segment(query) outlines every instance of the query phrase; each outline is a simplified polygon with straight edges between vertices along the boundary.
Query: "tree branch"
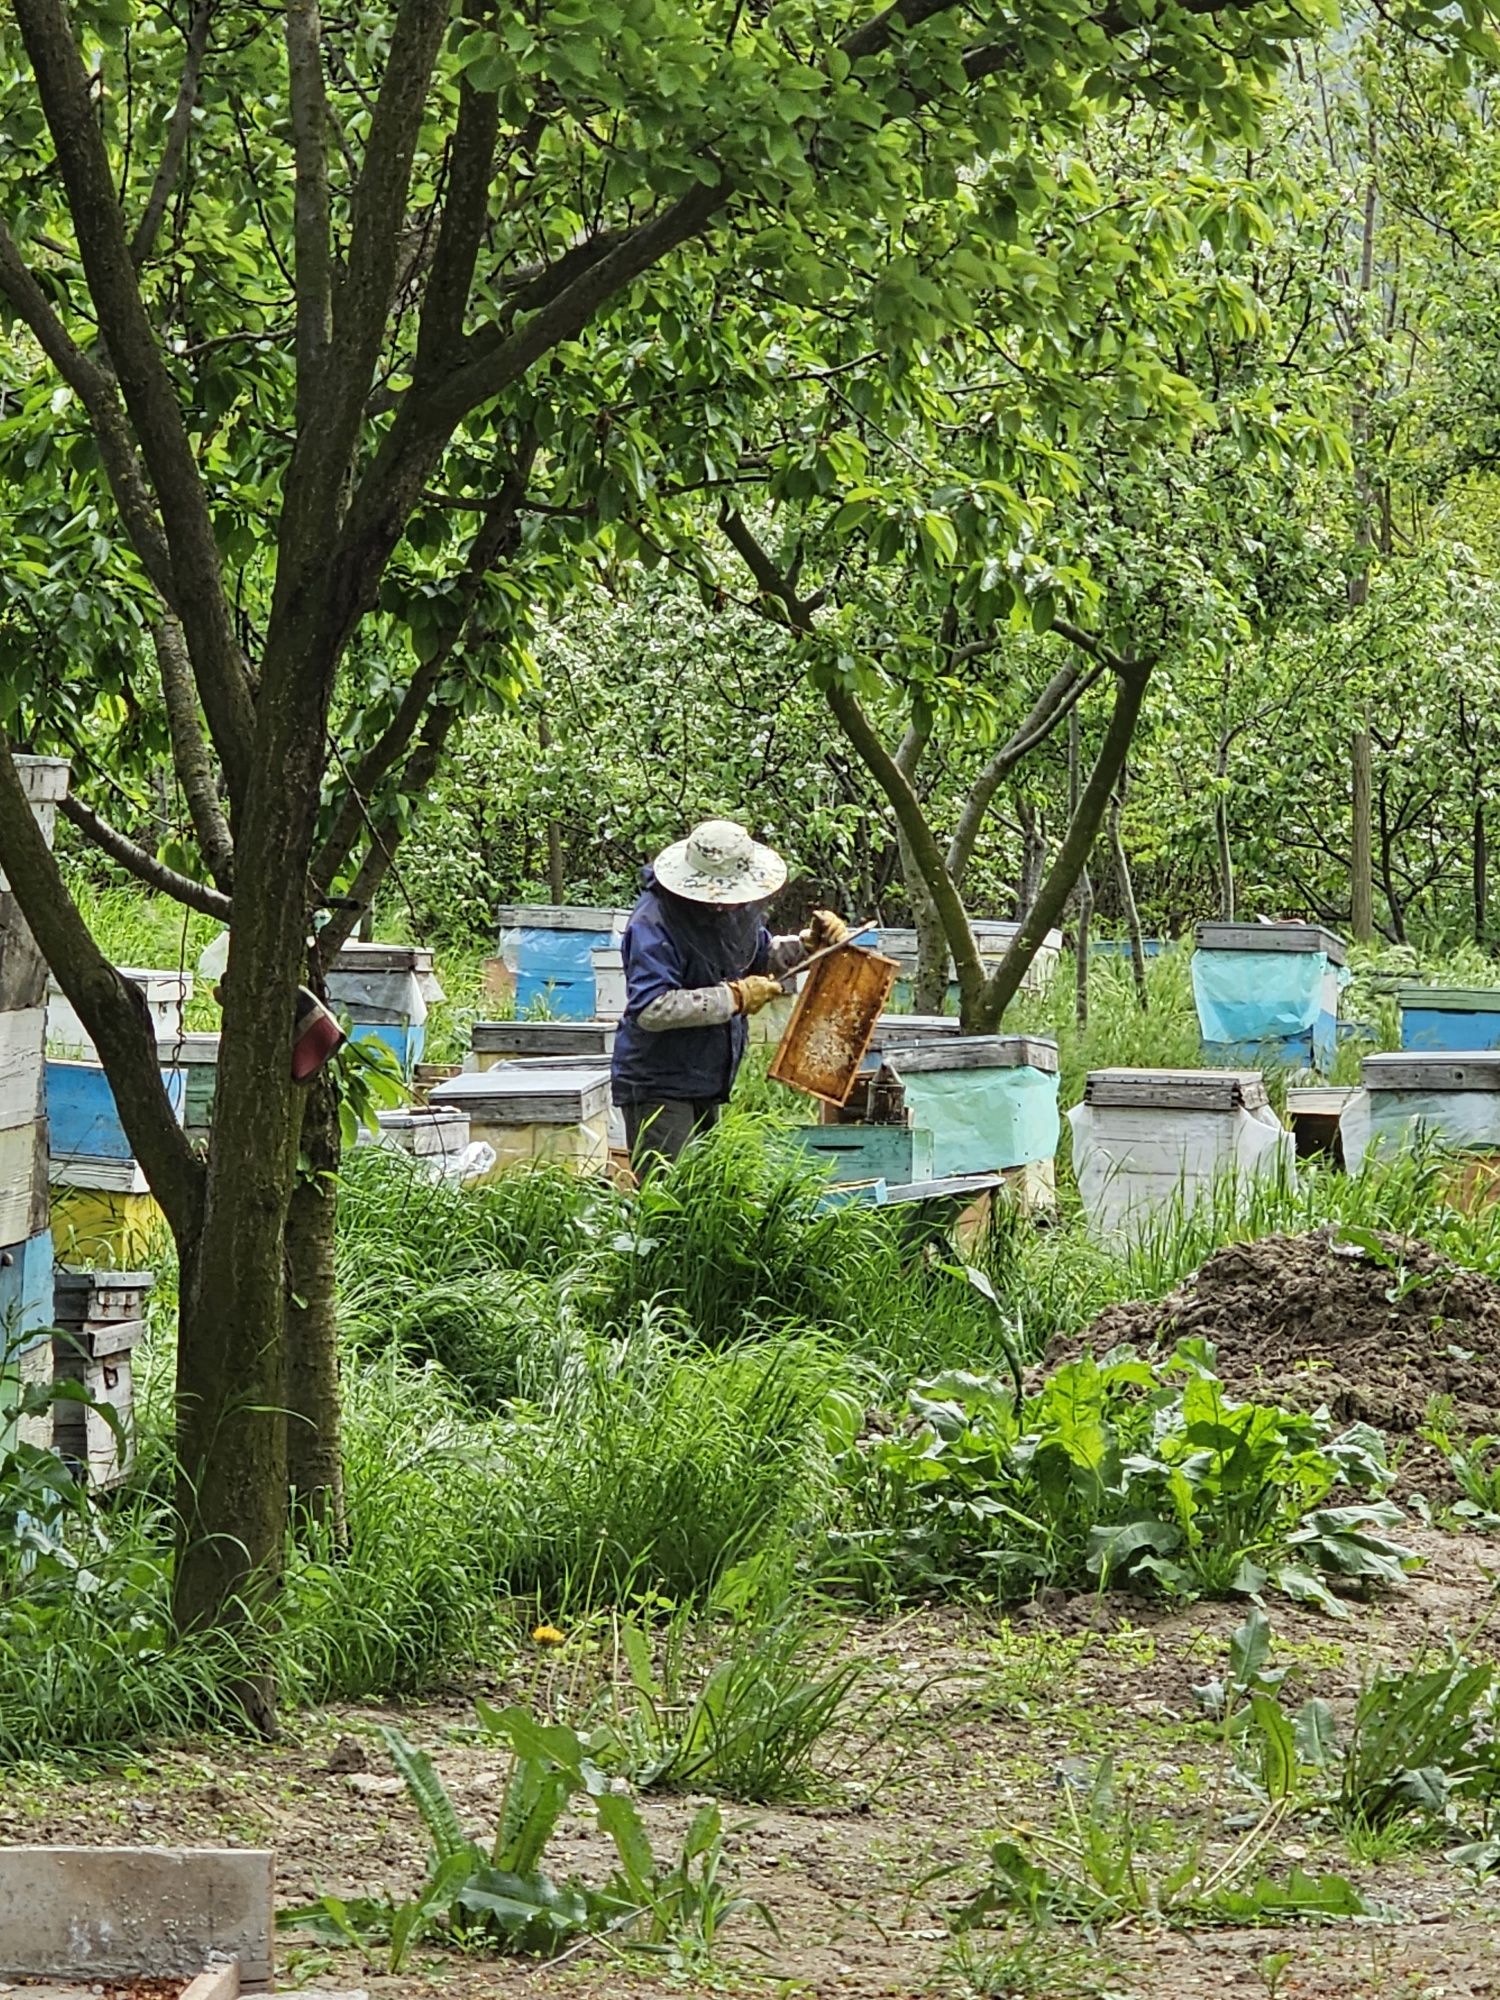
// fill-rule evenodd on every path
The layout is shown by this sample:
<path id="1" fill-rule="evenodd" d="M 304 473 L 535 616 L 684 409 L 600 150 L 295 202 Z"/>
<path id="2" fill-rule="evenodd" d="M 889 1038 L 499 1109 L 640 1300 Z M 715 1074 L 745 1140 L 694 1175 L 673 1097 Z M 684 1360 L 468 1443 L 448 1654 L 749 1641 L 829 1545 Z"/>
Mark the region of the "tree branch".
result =
<path id="1" fill-rule="evenodd" d="M 234 856 L 232 839 L 220 805 L 216 781 L 200 724 L 195 688 L 180 621 L 169 613 L 153 622 L 151 631 L 167 714 L 174 768 L 182 789 L 205 865 L 222 892 L 232 892 Z"/>
<path id="2" fill-rule="evenodd" d="M 161 161 L 130 247 L 131 260 L 138 269 L 149 257 L 185 156 L 216 0 L 200 0 L 190 21 L 177 98 L 169 121 Z"/>
<path id="3" fill-rule="evenodd" d="M 94 812 L 88 805 L 70 793 L 60 802 L 60 812 L 92 842 L 149 887 L 190 908 L 228 922 L 231 910 L 230 899 L 219 891 L 167 866 Z"/>
<path id="4" fill-rule="evenodd" d="M 102 132 L 95 115 L 91 82 L 70 28 L 64 0 L 14 0 L 14 8 L 53 141 L 91 297 L 146 469 L 154 486 L 170 557 L 173 586 L 168 598 L 184 624 L 203 707 L 233 798 L 243 790 L 254 720 L 249 678 L 234 638 L 208 504 L 178 401 L 142 301 Z"/>
<path id="5" fill-rule="evenodd" d="M 394 862 L 394 854 L 402 832 L 393 815 L 385 814 L 370 827 L 370 845 L 348 893 L 347 906 L 317 934 L 318 965 L 325 974 L 356 926 L 363 911 L 372 904 Z M 458 704 L 448 703 L 435 706 L 427 715 L 420 738 L 403 768 L 398 791 L 407 800 L 426 791 L 436 773 L 448 736 L 461 711 Z"/>
<path id="6" fill-rule="evenodd" d="M 301 426 L 285 481 L 276 584 L 278 608 L 300 592 L 327 589 L 327 568 L 344 512 L 346 486 L 387 326 L 398 265 L 412 165 L 437 55 L 450 13 L 446 0 L 400 0 L 380 90 L 372 113 L 362 169 L 352 197 L 349 251 L 342 280 L 333 288 L 331 334 L 326 361 L 317 372 L 323 388 L 316 425 Z M 320 185 L 302 196 L 310 214 L 326 201 L 326 157 L 320 148 L 315 162 L 299 151 L 298 176 L 311 171 Z"/>
<path id="7" fill-rule="evenodd" d="M 1121 660 L 1116 676 L 1116 698 L 1103 743 L 1053 863 L 1033 903 L 999 965 L 984 983 L 982 1002 L 975 1016 L 976 1033 L 993 1033 L 1049 931 L 1059 922 L 1071 893 L 1083 873 L 1126 762 L 1152 670 L 1152 662 Z"/>
<path id="8" fill-rule="evenodd" d="M 29 803 L 8 740 L 0 734 L 0 861 L 27 925 L 51 971 L 87 1029 L 104 1062 L 127 1136 L 180 1244 L 190 1243 L 200 1224 L 205 1170 L 192 1152 L 162 1084 L 152 1023 L 143 995 L 108 963 L 81 917 Z"/>
<path id="9" fill-rule="evenodd" d="M 327 108 L 322 63 L 322 32 L 318 0 L 288 0 L 285 25 L 294 167 L 294 259 L 296 310 L 296 422 L 299 435 L 312 424 L 320 375 L 331 337 L 333 269 L 330 194 L 327 162 Z"/>
<path id="10" fill-rule="evenodd" d="M 175 582 L 165 534 L 141 465 L 114 377 L 100 363 L 77 346 L 26 263 L 5 221 L 0 217 L 0 288 L 63 381 L 76 393 L 87 415 L 124 529 L 151 582 L 168 605 L 175 601 Z"/>
<path id="11" fill-rule="evenodd" d="M 421 312 L 412 376 L 415 382 L 432 378 L 461 347 L 465 314 L 478 254 L 488 219 L 490 186 L 499 122 L 498 93 L 478 93 L 465 77 L 460 81 L 459 108 L 450 160 L 447 195 Z"/>
<path id="12" fill-rule="evenodd" d="M 1054 731 L 1104 672 L 1102 665 L 1086 674 L 1070 662 L 1053 675 L 1019 728 L 995 752 L 976 779 L 966 799 L 947 851 L 947 866 L 961 883 L 972 858 L 977 838 L 996 791 L 1016 766 Z"/>
<path id="13" fill-rule="evenodd" d="M 316 900 L 323 900 L 346 861 L 364 822 L 367 801 L 407 749 L 427 712 L 431 697 L 449 666 L 484 579 L 499 557 L 514 544 L 518 516 L 539 447 L 535 432 L 524 438 L 493 507 L 487 514 L 472 543 L 457 590 L 457 615 L 437 651 L 417 668 L 389 725 L 356 765 L 327 836 L 310 868 Z"/>
<path id="14" fill-rule="evenodd" d="M 908 847 L 912 861 L 939 916 L 959 986 L 961 1014 L 966 1024 L 971 1020 L 985 986 L 983 968 L 960 891 L 946 865 L 944 854 L 913 788 L 851 691 L 834 685 L 824 692 L 835 718 L 889 802 Z"/>

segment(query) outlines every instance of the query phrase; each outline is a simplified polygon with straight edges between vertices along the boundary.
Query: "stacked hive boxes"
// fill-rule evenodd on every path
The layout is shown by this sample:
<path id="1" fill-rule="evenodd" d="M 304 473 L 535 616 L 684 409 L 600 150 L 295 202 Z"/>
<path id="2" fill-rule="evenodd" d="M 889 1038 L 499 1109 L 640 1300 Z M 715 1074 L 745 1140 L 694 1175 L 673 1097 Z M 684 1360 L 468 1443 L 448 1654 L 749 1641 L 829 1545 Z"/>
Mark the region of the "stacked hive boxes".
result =
<path id="1" fill-rule="evenodd" d="M 1092 1071 L 1086 1080 L 1084 1102 L 1069 1111 L 1074 1168 L 1084 1209 L 1094 1234 L 1109 1240 L 1151 1229 L 1154 1217 L 1176 1211 L 1186 1218 L 1200 1202 L 1222 1201 L 1230 1213 L 1243 1206 L 1256 1179 L 1294 1175 L 1295 1144 L 1269 1103 L 1264 1079 L 1260 1071 L 1118 1069 Z"/>
<path id="2" fill-rule="evenodd" d="M 43 1106 L 47 971 L 7 881 L 0 874 L 0 1371 L 26 1385 L 51 1380 L 52 1255 L 48 1208 L 46 1131 Z M 57 804 L 66 794 L 69 766 L 60 760 L 18 757 L 15 761 L 36 818 L 50 844 Z M 20 1432 L 28 1442 L 44 1445 L 50 1441 L 50 1416 L 21 1417 Z M 0 1394 L 0 1409 L 13 1399 Z"/>
<path id="3" fill-rule="evenodd" d="M 56 1381 L 79 1383 L 88 1393 L 89 1401 L 61 1400 L 55 1405 L 53 1448 L 96 1488 L 108 1488 L 124 1480 L 134 1458 L 132 1351 L 144 1333 L 144 1302 L 154 1280 L 149 1272 L 58 1271 L 55 1278 L 55 1322 L 52 1355 Z"/>
<path id="4" fill-rule="evenodd" d="M 433 970 L 434 956 L 430 948 L 357 942 L 346 944 L 335 959 L 327 980 L 328 999 L 333 1011 L 349 1020 L 351 1040 L 380 1044 L 393 1056 L 405 1078 L 410 1079 L 424 1052 L 428 1006 L 445 997 Z"/>
<path id="5" fill-rule="evenodd" d="M 463 1074 L 432 1089 L 431 1106 L 467 1114 L 472 1140 L 490 1145 L 496 1154 L 495 1172 L 535 1162 L 559 1163 L 578 1171 L 604 1172 L 609 1162 L 609 1109 L 610 1081 L 608 1067 L 584 1059 L 575 1063 L 540 1061 L 500 1062 L 486 1071 Z"/>
<path id="6" fill-rule="evenodd" d="M 587 1020 L 594 1018 L 598 1009 L 595 954 L 619 945 L 629 913 L 618 909 L 560 906 L 502 906 L 498 912 L 500 957 L 514 980 L 515 1011 L 524 1015 L 540 1007 L 553 1017 Z"/>
<path id="7" fill-rule="evenodd" d="M 61 1260 L 79 1265 L 132 1267 L 150 1262 L 164 1226 L 123 1126 L 106 1073 L 71 1008 L 54 993 L 48 1002 L 46 1085 L 53 1233 Z M 218 1037 L 184 1033 L 183 1012 L 192 988 L 191 976 L 180 972 L 121 967 L 122 974 L 143 991 L 156 1035 L 164 1083 L 172 1107 L 197 1138 L 206 1138 Z"/>
<path id="8" fill-rule="evenodd" d="M 1191 976 L 1206 1058 L 1213 1063 L 1236 1068 L 1272 1064 L 1327 1073 L 1337 1045 L 1340 992 L 1348 977 L 1344 941 L 1317 925 L 1282 923 L 1239 924 L 1215 922 L 1197 925 Z"/>

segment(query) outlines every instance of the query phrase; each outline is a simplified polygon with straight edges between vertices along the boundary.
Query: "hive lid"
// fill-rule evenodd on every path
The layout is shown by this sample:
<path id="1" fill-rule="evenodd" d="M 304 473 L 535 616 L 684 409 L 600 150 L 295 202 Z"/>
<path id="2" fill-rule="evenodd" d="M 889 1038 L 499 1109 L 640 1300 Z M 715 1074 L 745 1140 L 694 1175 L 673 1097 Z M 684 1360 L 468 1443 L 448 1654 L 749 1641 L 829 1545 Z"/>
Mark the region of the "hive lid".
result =
<path id="1" fill-rule="evenodd" d="M 914 1074 L 959 1070 L 1028 1067 L 1055 1075 L 1059 1068 L 1058 1043 L 1048 1038 L 1022 1035 L 1018 1036 L 966 1036 L 934 1041 L 927 1045 L 903 1049 L 887 1046 L 885 1050 L 887 1064 L 901 1079 Z"/>
<path id="2" fill-rule="evenodd" d="M 584 906 L 501 905 L 496 912 L 499 930 L 520 929 L 596 932 L 615 935 L 622 930 L 630 915 L 629 910 Z"/>
<path id="3" fill-rule="evenodd" d="M 340 948 L 331 968 L 332 973 L 403 972 L 423 974 L 432 972 L 434 955 L 432 948 L 352 941 Z"/>
<path id="4" fill-rule="evenodd" d="M 451 1107 L 467 1112 L 474 1124 L 549 1124 L 576 1123 L 607 1109 L 611 1074 L 605 1065 L 504 1062 L 487 1071 L 462 1074 L 432 1088 L 428 1102 L 435 1108 Z"/>
<path id="5" fill-rule="evenodd" d="M 962 1031 L 959 1019 L 951 1015 L 911 1015 L 885 1014 L 877 1021 L 871 1045 L 872 1049 L 883 1051 L 914 1047 L 936 1041 L 950 1041 L 960 1038 Z"/>
<path id="6" fill-rule="evenodd" d="M 1258 1071 L 1111 1068 L 1091 1072 L 1086 1079 L 1084 1098 L 1087 1104 L 1100 1107 L 1134 1107 L 1207 1110 L 1259 1109 L 1268 1103 L 1264 1076 Z"/>
<path id="7" fill-rule="evenodd" d="M 1471 1091 L 1500 1092 L 1500 1049 L 1457 1053 L 1446 1051 L 1401 1051 L 1370 1055 L 1361 1061 L 1361 1079 L 1366 1091 Z"/>
<path id="8" fill-rule="evenodd" d="M 1344 941 L 1322 926 L 1297 923 L 1241 923 L 1201 922 L 1195 928 L 1195 946 L 1201 950 L 1279 952 L 1304 954 L 1324 952 L 1335 966 L 1347 963 L 1347 949 Z"/>
<path id="9" fill-rule="evenodd" d="M 514 1051 L 518 1055 L 606 1056 L 611 1052 L 617 1030 L 614 1022 L 591 1021 L 510 1020 L 474 1023 L 471 1033 L 471 1047 L 477 1053 L 506 1053 Z"/>
<path id="10" fill-rule="evenodd" d="M 1395 989 L 1397 1001 L 1403 1010 L 1449 1011 L 1471 1013 L 1500 1014 L 1500 989 L 1487 989 L 1422 985 L 1416 982 L 1400 982 Z"/>
<path id="11" fill-rule="evenodd" d="M 981 956 L 993 957 L 1004 951 L 1019 931 L 1020 923 L 976 919 L 971 921 L 971 929 Z M 900 957 L 913 956 L 918 952 L 918 934 L 914 928 L 896 928 L 881 926 L 878 932 L 880 950 Z M 1064 934 L 1056 928 L 1047 932 L 1041 949 L 1061 952 Z"/>
<path id="12" fill-rule="evenodd" d="M 167 1066 L 190 1064 L 217 1064 L 221 1036 L 216 1032 L 193 1031 L 157 1036 L 158 1061 Z"/>

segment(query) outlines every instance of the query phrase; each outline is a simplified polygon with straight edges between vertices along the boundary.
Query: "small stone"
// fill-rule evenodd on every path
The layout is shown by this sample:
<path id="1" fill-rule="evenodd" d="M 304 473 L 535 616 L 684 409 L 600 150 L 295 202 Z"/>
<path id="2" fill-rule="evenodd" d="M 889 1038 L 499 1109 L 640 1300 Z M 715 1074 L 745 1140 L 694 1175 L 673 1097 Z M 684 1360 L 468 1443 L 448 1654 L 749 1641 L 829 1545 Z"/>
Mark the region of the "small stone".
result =
<path id="1" fill-rule="evenodd" d="M 345 1735 L 339 1738 L 332 1751 L 325 1768 L 329 1775 L 341 1775 L 368 1771 L 368 1757 L 364 1746 L 357 1738 Z"/>
<path id="2" fill-rule="evenodd" d="M 404 1782 L 398 1775 L 356 1772 L 346 1776 L 346 1784 L 350 1790 L 364 1796 L 375 1797 L 391 1797 L 400 1795 L 405 1789 Z"/>

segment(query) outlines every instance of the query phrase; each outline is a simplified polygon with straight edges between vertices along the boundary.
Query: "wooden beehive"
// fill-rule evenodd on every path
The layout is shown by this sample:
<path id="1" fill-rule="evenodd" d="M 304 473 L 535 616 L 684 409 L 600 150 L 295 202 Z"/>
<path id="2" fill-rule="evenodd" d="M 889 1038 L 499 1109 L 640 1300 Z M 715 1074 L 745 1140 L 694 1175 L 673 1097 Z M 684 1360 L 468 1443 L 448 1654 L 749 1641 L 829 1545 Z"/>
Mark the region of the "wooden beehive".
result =
<path id="1" fill-rule="evenodd" d="M 608 1059 L 613 1049 L 616 1031 L 614 1022 L 594 1021 L 521 1019 L 474 1023 L 471 1033 L 471 1046 L 477 1070 L 486 1071 L 502 1061 L 543 1056 L 572 1058 L 588 1062 Z"/>
<path id="2" fill-rule="evenodd" d="M 583 1171 L 605 1171 L 609 1154 L 609 1069 L 598 1063 L 559 1064 L 518 1062 L 456 1077 L 431 1092 L 432 1107 L 462 1110 L 469 1118 L 471 1140 L 488 1144 L 496 1151 L 496 1172 L 511 1166 L 547 1160 Z"/>
<path id="3" fill-rule="evenodd" d="M 53 1443 L 60 1456 L 77 1465 L 93 1487 L 106 1488 L 119 1484 L 128 1475 L 134 1456 L 132 1353 L 145 1332 L 144 1309 L 153 1280 L 152 1273 L 58 1270 L 54 1279 L 53 1367 L 55 1380 L 79 1382 L 87 1389 L 94 1405 L 67 1400 L 54 1406 Z M 123 1433 L 123 1442 L 101 1410 L 112 1409 Z"/>
<path id="4" fill-rule="evenodd" d="M 1270 1106 L 1263 1075 L 1258 1071 L 1116 1069 L 1091 1072 L 1085 1084 L 1084 1101 L 1068 1113 L 1073 1132 L 1073 1164 L 1089 1226 L 1104 1237 L 1126 1236 L 1151 1225 L 1151 1218 L 1178 1206 L 1185 1215 L 1227 1175 L 1238 1203 L 1252 1179 L 1292 1171 L 1295 1145 Z"/>
<path id="5" fill-rule="evenodd" d="M 809 969 L 768 1072 L 775 1080 L 828 1103 L 843 1104 L 849 1096 L 899 972 L 897 961 L 851 943 L 833 951 Z"/>

